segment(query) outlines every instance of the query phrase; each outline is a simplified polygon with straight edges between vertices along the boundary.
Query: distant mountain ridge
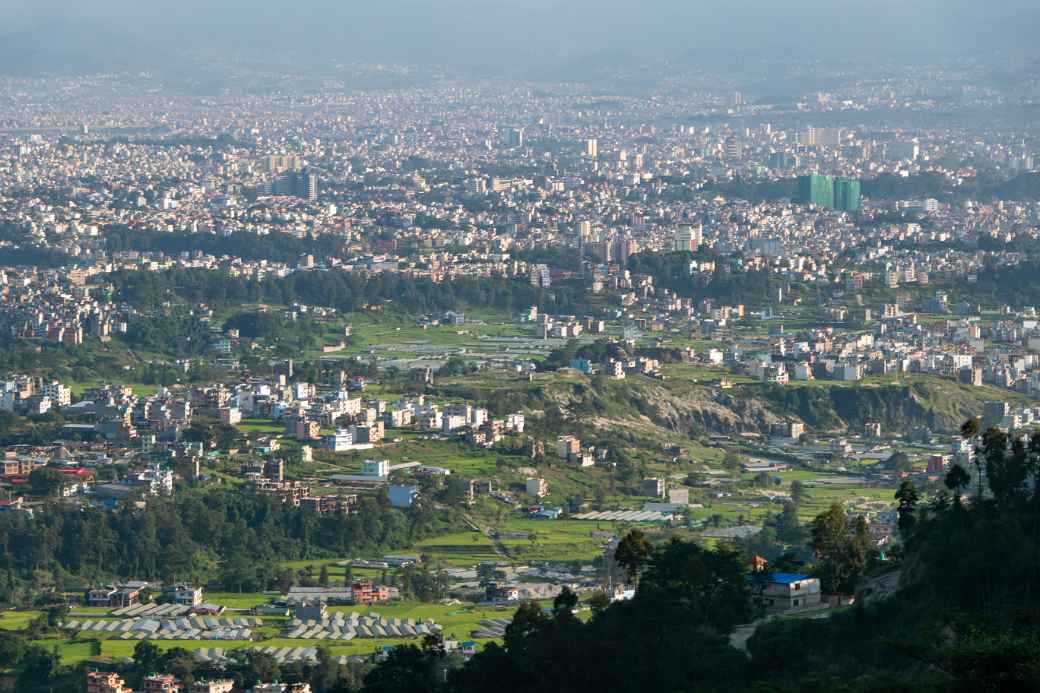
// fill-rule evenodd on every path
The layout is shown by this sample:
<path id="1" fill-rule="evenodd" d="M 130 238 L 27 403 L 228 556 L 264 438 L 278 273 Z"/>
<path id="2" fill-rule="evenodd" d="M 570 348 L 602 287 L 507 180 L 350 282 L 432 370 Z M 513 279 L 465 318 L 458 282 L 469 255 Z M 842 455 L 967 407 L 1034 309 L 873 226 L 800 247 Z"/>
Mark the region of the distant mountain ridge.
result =
<path id="1" fill-rule="evenodd" d="M 127 32 L 95 24 L 82 24 L 60 21 L 37 25 L 17 31 L 0 35 L 0 73 L 24 76 L 35 76 L 47 74 L 84 74 L 115 71 L 140 71 L 175 65 L 180 61 L 165 51 Z"/>

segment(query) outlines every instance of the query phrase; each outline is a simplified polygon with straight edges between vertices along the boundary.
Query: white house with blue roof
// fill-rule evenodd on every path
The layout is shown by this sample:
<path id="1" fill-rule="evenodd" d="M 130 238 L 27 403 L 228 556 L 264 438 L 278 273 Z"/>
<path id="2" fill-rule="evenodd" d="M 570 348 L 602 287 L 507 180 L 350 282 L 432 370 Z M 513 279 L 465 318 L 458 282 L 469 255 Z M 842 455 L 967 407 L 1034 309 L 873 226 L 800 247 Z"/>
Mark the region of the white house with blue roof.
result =
<path id="1" fill-rule="evenodd" d="M 821 603 L 821 589 L 819 579 L 796 573 L 777 573 L 767 574 L 762 581 L 761 599 L 767 611 L 776 613 L 807 608 L 817 606 Z"/>

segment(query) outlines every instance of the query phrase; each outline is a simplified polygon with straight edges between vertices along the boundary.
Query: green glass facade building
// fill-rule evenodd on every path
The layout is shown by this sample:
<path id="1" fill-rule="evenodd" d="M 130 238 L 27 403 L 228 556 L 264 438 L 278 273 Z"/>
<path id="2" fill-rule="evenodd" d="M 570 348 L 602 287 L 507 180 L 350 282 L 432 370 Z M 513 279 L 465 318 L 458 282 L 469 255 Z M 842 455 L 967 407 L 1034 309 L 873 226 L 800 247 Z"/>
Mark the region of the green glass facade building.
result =
<path id="1" fill-rule="evenodd" d="M 835 209 L 848 212 L 859 212 L 861 205 L 861 182 L 857 179 L 826 176 L 815 174 L 798 177 L 798 202 L 802 204 L 812 204 L 825 209 Z"/>
<path id="2" fill-rule="evenodd" d="M 832 177 L 814 174 L 806 176 L 799 177 L 798 182 L 799 202 L 806 204 L 814 204 L 820 207 L 829 208 L 834 208 L 834 182 Z"/>
<path id="3" fill-rule="evenodd" d="M 834 208 L 843 211 L 855 213 L 860 211 L 861 203 L 861 185 L 859 179 L 841 178 L 837 178 L 834 182 Z"/>

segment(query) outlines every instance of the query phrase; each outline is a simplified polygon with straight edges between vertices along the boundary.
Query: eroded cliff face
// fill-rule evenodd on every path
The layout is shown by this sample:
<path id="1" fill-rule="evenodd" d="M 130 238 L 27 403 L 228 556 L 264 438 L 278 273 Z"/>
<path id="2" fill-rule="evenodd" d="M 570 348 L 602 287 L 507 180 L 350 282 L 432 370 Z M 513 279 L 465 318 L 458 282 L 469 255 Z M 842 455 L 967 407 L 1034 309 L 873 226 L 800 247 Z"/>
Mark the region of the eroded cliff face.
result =
<path id="1" fill-rule="evenodd" d="M 727 434 L 752 433 L 768 434 L 774 424 L 790 421 L 804 423 L 808 431 L 815 433 L 841 433 L 861 429 L 866 422 L 880 422 L 884 431 L 908 432 L 920 428 L 955 433 L 963 419 L 977 415 L 980 406 L 976 396 L 953 383 L 916 383 L 912 385 L 868 385 L 766 386 L 751 384 L 726 389 L 685 381 L 658 381 L 632 377 L 621 381 L 598 378 L 556 382 L 509 392 L 482 391 L 478 388 L 449 394 L 496 403 L 496 415 L 521 410 L 533 417 L 579 421 L 600 429 L 621 428 L 653 435 L 656 428 L 686 435 L 705 433 Z"/>
<path id="2" fill-rule="evenodd" d="M 977 415 L 976 402 L 922 386 L 794 387 L 749 385 L 726 390 L 693 384 L 643 381 L 639 383 L 592 385 L 552 393 L 548 397 L 565 415 L 584 418 L 599 428 L 621 425 L 638 428 L 656 426 L 680 433 L 769 433 L 774 424 L 785 421 L 802 421 L 808 431 L 816 433 L 840 433 L 860 429 L 868 421 L 879 421 L 883 430 L 908 432 L 919 428 L 955 432 L 966 417 Z"/>
<path id="3" fill-rule="evenodd" d="M 727 394 L 717 394 L 707 388 L 692 388 L 684 392 L 676 392 L 662 386 L 651 385 L 643 388 L 646 404 L 651 411 L 646 415 L 658 424 L 680 433 L 705 432 L 732 434 L 746 432 L 765 432 L 771 425 L 785 420 L 769 409 L 765 403 L 754 397 L 734 397 Z"/>

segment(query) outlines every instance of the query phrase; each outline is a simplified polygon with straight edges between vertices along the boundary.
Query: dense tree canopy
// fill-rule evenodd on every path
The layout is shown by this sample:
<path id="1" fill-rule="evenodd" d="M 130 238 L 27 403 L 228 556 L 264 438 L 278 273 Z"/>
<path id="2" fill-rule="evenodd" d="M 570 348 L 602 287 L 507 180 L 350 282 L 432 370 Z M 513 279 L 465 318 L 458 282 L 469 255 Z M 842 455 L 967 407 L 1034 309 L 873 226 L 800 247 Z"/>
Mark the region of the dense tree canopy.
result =
<path id="1" fill-rule="evenodd" d="M 173 300 L 220 305 L 251 303 L 268 303 L 284 305 L 295 303 L 331 307 L 350 312 L 367 305 L 380 305 L 392 301 L 400 310 L 415 312 L 438 312 L 460 307 L 477 307 L 519 310 L 533 305 L 550 312 L 585 313 L 584 288 L 575 284 L 554 285 L 551 291 L 533 286 L 527 281 L 498 278 L 469 278 L 437 283 L 426 279 L 414 279 L 399 273 L 379 273 L 371 275 L 340 271 L 295 272 L 285 277 L 274 277 L 259 281 L 242 277 L 231 277 L 217 270 L 179 269 L 165 272 L 121 272 L 108 276 L 116 288 L 116 299 L 139 305 L 154 306 Z"/>
<path id="2" fill-rule="evenodd" d="M 117 578 L 173 581 L 189 580 L 232 591 L 254 591 L 272 588 L 280 583 L 280 563 L 286 560 L 339 556 L 404 548 L 425 535 L 451 528 L 449 521 L 430 509 L 417 507 L 407 513 L 388 506 L 384 498 L 362 498 L 357 514 L 346 516 L 335 514 L 320 515 L 282 503 L 275 498 L 239 492 L 213 491 L 204 493 L 184 493 L 170 499 L 151 498 L 143 510 L 128 504 L 114 511 L 58 506 L 38 511 L 33 519 L 18 513 L 0 514 L 0 598 L 9 603 L 19 601 L 29 588 L 25 584 L 38 570 L 75 575 L 90 581 Z M 437 593 L 435 577 L 419 572 L 408 584 L 415 592 Z"/>

